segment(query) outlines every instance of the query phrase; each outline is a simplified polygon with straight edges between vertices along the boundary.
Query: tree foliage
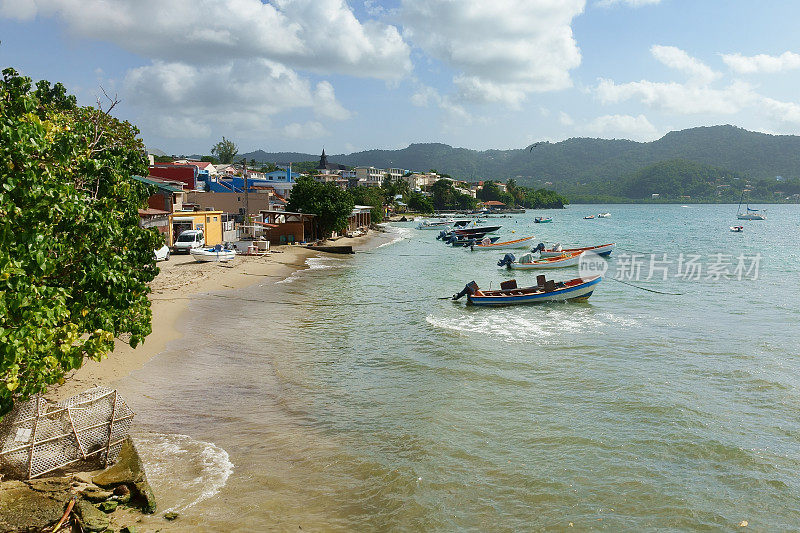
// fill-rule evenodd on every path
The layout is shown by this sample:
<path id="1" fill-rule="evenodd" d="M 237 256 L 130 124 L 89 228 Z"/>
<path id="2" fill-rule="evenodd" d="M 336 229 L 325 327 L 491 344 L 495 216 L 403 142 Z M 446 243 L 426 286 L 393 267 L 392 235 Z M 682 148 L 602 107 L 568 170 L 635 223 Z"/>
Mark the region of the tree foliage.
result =
<path id="1" fill-rule="evenodd" d="M 452 181 L 445 179 L 439 179 L 431 186 L 432 200 L 433 205 L 436 210 L 463 210 L 474 209 L 478 202 L 470 196 L 456 190 Z"/>
<path id="2" fill-rule="evenodd" d="M 156 231 L 139 228 L 138 208 L 144 205 L 150 191 L 130 176 L 147 172 L 147 158 L 136 128 L 126 122 L 120 122 L 99 109 L 77 107 L 74 97 L 68 96 L 62 85 L 40 81 L 32 91 L 30 78 L 21 77 L 12 69 L 5 69 L 0 86 L 0 283 L 0 414 L 8 410 L 15 401 L 25 399 L 62 379 L 66 372 L 80 367 L 86 357 L 99 361 L 114 347 L 115 339 L 122 339 L 135 346 L 151 332 L 151 314 L 147 285 L 157 273 L 153 251 L 160 239 Z"/>
<path id="3" fill-rule="evenodd" d="M 371 206 L 371 221 L 374 223 L 379 223 L 383 221 L 384 192 L 381 188 L 361 186 L 347 190 L 350 195 L 355 205 Z"/>
<path id="4" fill-rule="evenodd" d="M 234 142 L 227 139 L 223 136 L 222 140 L 213 146 L 211 150 L 211 154 L 217 157 L 221 163 L 226 164 L 233 163 L 235 157 L 238 153 L 238 148 Z"/>
<path id="5" fill-rule="evenodd" d="M 354 203 L 352 197 L 348 192 L 331 183 L 320 183 L 307 176 L 301 176 L 295 183 L 292 189 L 287 209 L 293 211 L 314 214 L 321 231 L 326 237 L 334 231 L 340 232 L 348 227 L 348 216 L 352 213 Z"/>

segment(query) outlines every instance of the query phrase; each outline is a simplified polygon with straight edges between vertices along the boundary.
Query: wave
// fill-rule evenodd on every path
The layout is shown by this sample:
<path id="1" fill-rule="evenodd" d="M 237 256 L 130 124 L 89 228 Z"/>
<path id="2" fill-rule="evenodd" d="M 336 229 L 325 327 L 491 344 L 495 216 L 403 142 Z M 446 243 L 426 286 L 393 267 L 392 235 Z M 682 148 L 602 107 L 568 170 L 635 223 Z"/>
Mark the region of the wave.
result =
<path id="1" fill-rule="evenodd" d="M 376 249 L 391 245 L 403 240 L 410 239 L 414 232 L 412 228 L 399 227 L 391 226 L 384 226 L 388 233 L 394 234 L 394 236 L 391 240 L 376 247 Z"/>
<path id="2" fill-rule="evenodd" d="M 234 468 L 227 452 L 213 443 L 196 440 L 186 435 L 178 434 L 151 434 L 134 435 L 136 445 L 144 462 L 148 480 L 160 498 L 170 505 L 166 512 L 174 511 L 181 512 L 215 495 L 224 487 Z"/>
<path id="3" fill-rule="evenodd" d="M 636 320 L 617 316 L 607 312 L 596 312 L 590 309 L 570 309 L 566 307 L 574 304 L 555 304 L 548 309 L 528 310 L 495 309 L 493 313 L 475 313 L 463 312 L 456 316 L 442 316 L 428 315 L 425 320 L 434 327 L 451 330 L 464 334 L 476 334 L 498 338 L 506 342 L 522 342 L 535 341 L 542 344 L 559 344 L 562 337 L 579 333 L 601 333 L 608 324 L 612 323 L 618 328 L 631 328 L 639 324 Z"/>
<path id="4" fill-rule="evenodd" d="M 344 265 L 338 264 L 345 260 L 328 257 L 312 257 L 306 259 L 305 263 L 308 268 L 296 271 L 286 278 L 277 282 L 278 283 L 290 283 L 294 282 L 302 272 L 306 271 L 323 270 L 337 268 L 339 268 Z"/>

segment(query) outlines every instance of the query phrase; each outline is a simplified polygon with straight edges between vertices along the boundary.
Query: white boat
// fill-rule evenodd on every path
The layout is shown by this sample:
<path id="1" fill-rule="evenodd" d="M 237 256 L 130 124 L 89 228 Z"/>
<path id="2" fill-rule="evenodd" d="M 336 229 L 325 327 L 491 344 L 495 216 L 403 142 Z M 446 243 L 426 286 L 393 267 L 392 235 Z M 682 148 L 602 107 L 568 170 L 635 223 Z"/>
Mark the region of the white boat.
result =
<path id="1" fill-rule="evenodd" d="M 194 259 L 199 262 L 226 262 L 234 259 L 236 254 L 235 250 L 228 250 L 223 248 L 222 245 L 217 245 L 212 248 L 196 248 L 189 250 Z"/>
<path id="2" fill-rule="evenodd" d="M 560 256 L 534 260 L 532 254 L 527 254 L 523 256 L 517 261 L 512 254 L 507 254 L 502 260 L 498 262 L 498 266 L 505 266 L 509 269 L 516 270 L 531 270 L 560 268 L 574 266 L 578 265 L 583 252 L 572 252 L 570 253 L 565 253 Z"/>
<path id="3" fill-rule="evenodd" d="M 531 250 L 534 252 L 539 251 L 541 258 L 558 257 L 565 253 L 590 251 L 596 253 L 597 255 L 604 256 L 611 254 L 615 246 L 615 243 L 611 243 L 607 244 L 589 247 L 571 248 L 561 248 L 560 244 L 548 249 L 540 249 L 541 247 Z"/>
<path id="4" fill-rule="evenodd" d="M 471 246 L 471 250 L 500 250 L 505 249 L 526 248 L 534 238 L 534 236 L 530 236 L 514 240 L 501 242 L 492 242 L 490 238 L 486 237 L 479 242 Z"/>
<path id="5" fill-rule="evenodd" d="M 730 229 L 731 232 L 743 232 L 743 226 L 731 226 Z"/>
<path id="6" fill-rule="evenodd" d="M 607 218 L 611 217 L 611 213 L 607 212 L 603 213 L 600 213 L 596 216 L 599 218 Z"/>
<path id="7" fill-rule="evenodd" d="M 737 219 L 742 220 L 766 220 L 766 211 L 764 210 L 753 209 L 749 207 L 749 204 L 746 205 L 746 209 L 745 213 L 741 212 L 741 205 L 745 191 L 743 191 L 739 204 L 737 208 Z"/>

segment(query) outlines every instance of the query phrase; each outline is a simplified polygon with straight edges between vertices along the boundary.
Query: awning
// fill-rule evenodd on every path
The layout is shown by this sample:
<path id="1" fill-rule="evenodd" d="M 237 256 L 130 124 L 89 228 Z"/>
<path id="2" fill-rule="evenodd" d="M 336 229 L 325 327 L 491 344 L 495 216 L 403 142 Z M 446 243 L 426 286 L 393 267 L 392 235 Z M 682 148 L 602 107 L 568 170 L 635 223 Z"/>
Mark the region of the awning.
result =
<path id="1" fill-rule="evenodd" d="M 173 217 L 172 220 L 174 222 L 194 222 L 195 218 L 193 217 Z"/>

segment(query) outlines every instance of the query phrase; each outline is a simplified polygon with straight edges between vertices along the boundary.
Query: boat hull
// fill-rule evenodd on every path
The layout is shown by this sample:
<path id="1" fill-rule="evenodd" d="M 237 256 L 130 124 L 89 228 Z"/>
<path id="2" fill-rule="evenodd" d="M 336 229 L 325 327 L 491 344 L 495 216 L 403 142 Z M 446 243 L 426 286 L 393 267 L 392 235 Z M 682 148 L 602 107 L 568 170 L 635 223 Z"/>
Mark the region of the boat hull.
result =
<path id="1" fill-rule="evenodd" d="M 561 268 L 574 266 L 579 264 L 582 253 L 575 253 L 561 259 L 548 258 L 551 260 L 537 260 L 530 263 L 523 263 L 513 262 L 508 264 L 508 268 L 514 270 L 537 270 Z"/>
<path id="2" fill-rule="evenodd" d="M 761 214 L 738 214 L 736 219 L 743 220 L 766 220 L 766 216 Z"/>
<path id="3" fill-rule="evenodd" d="M 474 250 L 501 250 L 508 249 L 525 248 L 534 238 L 533 236 L 510 241 L 488 244 L 488 245 L 480 244 L 476 244 L 471 248 Z"/>
<path id="4" fill-rule="evenodd" d="M 569 249 L 564 249 L 558 252 L 544 250 L 540 252 L 540 257 L 544 258 L 557 257 L 564 253 L 577 252 L 585 252 L 590 251 L 601 256 L 606 256 L 611 254 L 615 246 L 615 243 L 613 243 L 598 246 Z"/>
<path id="5" fill-rule="evenodd" d="M 513 289 L 502 291 L 486 291 L 486 295 L 481 291 L 467 295 L 467 301 L 469 305 L 495 307 L 513 305 L 524 305 L 550 302 L 579 301 L 586 300 L 591 296 L 598 284 L 602 281 L 602 277 L 598 276 L 591 278 L 577 278 L 566 283 L 574 282 L 580 279 L 580 283 L 546 292 L 538 290 L 525 294 L 526 289 Z"/>
<path id="6" fill-rule="evenodd" d="M 195 260 L 199 262 L 226 262 L 232 260 L 236 255 L 233 250 L 228 250 L 216 251 L 205 249 L 196 249 L 198 248 L 190 250 L 190 253 Z"/>

